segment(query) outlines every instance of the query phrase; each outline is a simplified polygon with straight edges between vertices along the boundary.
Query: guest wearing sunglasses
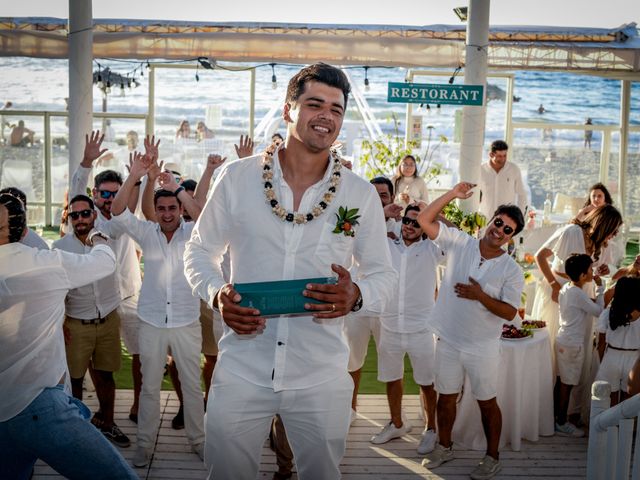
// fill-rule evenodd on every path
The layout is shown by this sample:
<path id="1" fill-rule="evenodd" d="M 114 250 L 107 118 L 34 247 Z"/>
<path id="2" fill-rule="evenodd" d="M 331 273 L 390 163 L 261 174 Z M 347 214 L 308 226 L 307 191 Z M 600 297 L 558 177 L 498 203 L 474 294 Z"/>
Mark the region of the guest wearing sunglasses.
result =
<path id="1" fill-rule="evenodd" d="M 456 401 L 462 389 L 466 372 L 471 382 L 471 394 L 478 400 L 487 443 L 486 455 L 471 475 L 471 479 L 490 479 L 502 468 L 498 459 L 498 448 L 502 425 L 501 412 L 496 398 L 497 390 L 501 328 L 504 321 L 511 321 L 516 316 L 524 283 L 522 271 L 515 261 L 501 248 L 525 226 L 521 209 L 513 205 L 501 205 L 495 212 L 482 238 L 478 240 L 455 228 L 448 228 L 437 220 L 437 216 L 445 206 L 453 200 L 470 198 L 475 184 L 462 182 L 427 206 L 417 219 L 427 236 L 445 250 L 447 262 L 444 278 L 429 322 L 437 335 L 435 387 L 439 394 L 437 412 L 439 443 L 423 462 L 427 469 L 433 469 L 454 458 L 451 435 L 456 413 Z"/>
<path id="2" fill-rule="evenodd" d="M 112 373 L 120 369 L 120 343 L 118 307 L 121 299 L 117 275 L 114 273 L 92 283 L 69 290 L 65 303 L 65 317 L 64 328 L 66 340 L 65 345 L 67 362 L 70 375 L 73 396 L 82 401 L 82 383 L 90 361 L 94 370 L 94 378 L 100 409 L 94 416 L 92 423 L 113 443 L 121 447 L 128 447 L 130 443 L 129 439 L 114 422 L 115 382 Z M 53 248 L 78 254 L 88 253 L 87 238 L 94 228 L 97 216 L 92 200 L 85 195 L 76 195 L 70 202 L 68 214 L 73 231 L 53 243 Z"/>

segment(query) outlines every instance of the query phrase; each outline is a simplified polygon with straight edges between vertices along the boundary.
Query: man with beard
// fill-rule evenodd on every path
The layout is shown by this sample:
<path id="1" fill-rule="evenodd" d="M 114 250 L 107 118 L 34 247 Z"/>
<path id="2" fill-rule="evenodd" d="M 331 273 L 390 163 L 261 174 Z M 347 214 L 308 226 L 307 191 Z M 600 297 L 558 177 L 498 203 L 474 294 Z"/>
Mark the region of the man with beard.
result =
<path id="1" fill-rule="evenodd" d="M 414 381 L 419 385 L 424 416 L 427 421 L 417 450 L 419 454 L 425 454 L 433 450 L 436 441 L 435 416 L 437 395 L 434 389 L 435 367 L 435 345 L 429 317 L 435 301 L 437 268 L 444 258 L 442 251 L 432 240 L 422 240 L 423 232 L 416 220 L 421 208 L 413 203 L 405 208 L 400 239 L 388 240 L 393 264 L 400 278 L 393 290 L 392 300 L 381 316 L 378 349 L 378 380 L 386 383 L 387 397 L 392 420 L 370 441 L 375 444 L 382 444 L 406 434 L 412 429 L 401 415 L 405 355 L 409 356 L 413 370 Z"/>
<path id="2" fill-rule="evenodd" d="M 138 297 L 142 283 L 140 265 L 135 245 L 131 238 L 111 220 L 111 208 L 113 200 L 122 184 L 122 177 L 116 171 L 106 170 L 95 176 L 92 195 L 97 215 L 95 222 L 96 228 L 105 233 L 113 240 L 112 245 L 117 261 L 117 275 L 121 297 L 119 312 L 121 323 L 121 337 L 132 358 L 131 366 L 134 390 L 134 402 L 130 409 L 129 419 L 137 423 L 138 404 L 142 380 L 140 369 L 140 360 L 138 346 L 138 324 L 137 309 Z M 103 137 L 99 131 L 94 131 L 86 137 L 86 143 L 82 161 L 73 176 L 70 185 L 69 198 L 79 194 L 86 194 L 87 185 L 93 165 L 106 151 L 102 146 Z M 135 185 L 128 207 L 132 212 L 136 209 L 140 185 Z M 157 145 L 147 137 L 145 141 L 145 150 L 151 155 L 157 157 Z"/>
<path id="3" fill-rule="evenodd" d="M 429 238 L 446 252 L 447 265 L 437 300 L 431 315 L 431 325 L 437 337 L 436 348 L 436 389 L 438 393 L 437 416 L 439 443 L 423 461 L 423 466 L 433 469 L 454 458 L 451 435 L 456 413 L 456 401 L 462 389 L 466 373 L 470 378 L 471 392 L 478 402 L 487 443 L 486 455 L 470 476 L 473 480 L 490 479 L 501 470 L 497 455 L 502 424 L 501 412 L 496 399 L 499 362 L 500 340 L 503 321 L 513 321 L 520 303 L 524 280 L 521 267 L 501 248 L 525 226 L 521 209 L 513 205 L 500 205 L 485 230 L 484 236 L 479 240 L 455 228 L 449 228 L 437 220 L 438 213 L 453 200 L 470 198 L 474 184 L 462 182 L 427 206 L 418 217 L 419 224 Z"/>
<path id="4" fill-rule="evenodd" d="M 145 273 L 138 303 L 140 356 L 143 379 L 138 420 L 137 447 L 133 462 L 135 467 L 142 467 L 148 464 L 160 423 L 160 392 L 166 357 L 169 347 L 176 362 L 180 378 L 184 407 L 184 420 L 186 435 L 192 449 L 202 460 L 204 455 L 204 436 L 203 423 L 204 411 L 200 381 L 200 363 L 201 329 L 199 320 L 200 308 L 199 299 L 193 295 L 185 277 L 183 257 L 186 243 L 189 239 L 195 222 L 184 222 L 182 216 L 184 207 L 195 221 L 199 217 L 201 208 L 169 172 L 161 172 L 154 158 L 135 154 L 133 159 L 129 176 L 116 196 L 112 207 L 113 221 L 122 226 L 141 248 L 145 259 Z M 148 173 L 148 184 L 146 188 L 151 189 L 158 179 L 161 188 L 154 192 L 155 222 L 140 220 L 126 207 L 137 183 Z"/>
<path id="5" fill-rule="evenodd" d="M 362 310 L 373 316 L 380 313 L 389 299 L 388 285 L 397 279 L 390 260 L 380 199 L 371 185 L 348 170 L 330 150 L 341 129 L 350 89 L 345 73 L 334 67 L 320 63 L 305 67 L 290 80 L 282 116 L 288 126 L 285 144 L 230 164 L 219 175 L 185 252 L 185 272 L 194 292 L 220 311 L 225 325 L 207 409 L 206 464 L 209 478 L 255 480 L 262 446 L 276 413 L 282 418 L 301 479 L 332 480 L 340 477 L 339 465 L 345 449 L 353 384 L 347 372 L 348 348 L 343 332 L 343 317 L 350 312 Z M 303 279 L 337 276 L 336 284 L 306 283 L 301 295 L 321 303 L 305 303 L 306 314 L 294 317 L 284 315 L 266 320 L 258 309 L 239 305 L 242 299 L 233 286 L 238 283 Z M 220 264 L 227 247 L 231 258 L 231 283 L 225 282 Z M 358 262 L 360 279 L 354 283 L 347 269 L 353 258 Z"/>
<path id="6" fill-rule="evenodd" d="M 116 274 L 114 273 L 92 283 L 70 290 L 65 301 L 65 316 L 66 356 L 70 375 L 73 396 L 82 401 L 82 383 L 90 361 L 94 370 L 94 379 L 100 410 L 92 421 L 110 441 L 121 447 L 128 447 L 130 443 L 129 438 L 114 424 L 115 382 L 112 374 L 120 368 L 120 337 L 119 333 L 120 321 L 117 310 L 120 303 L 120 294 Z M 90 248 L 86 246 L 86 238 L 94 228 L 97 215 L 92 200 L 84 195 L 77 195 L 71 199 L 69 207 L 69 218 L 73 231 L 53 243 L 53 248 L 79 254 L 86 253 Z"/>

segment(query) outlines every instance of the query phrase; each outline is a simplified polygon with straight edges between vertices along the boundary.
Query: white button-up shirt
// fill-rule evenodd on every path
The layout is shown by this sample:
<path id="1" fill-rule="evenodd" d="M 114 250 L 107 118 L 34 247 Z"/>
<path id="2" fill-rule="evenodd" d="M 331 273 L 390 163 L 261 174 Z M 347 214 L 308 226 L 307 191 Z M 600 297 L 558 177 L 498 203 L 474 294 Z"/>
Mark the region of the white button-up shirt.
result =
<path id="1" fill-rule="evenodd" d="M 95 246 L 87 255 L 78 255 L 58 250 L 38 250 L 16 242 L 0 246 L 0 353 L 0 383 L 2 390 L 0 397 L 0 422 L 11 419 L 22 411 L 46 388 L 57 385 L 67 370 L 62 324 L 64 319 L 64 300 L 69 289 L 80 287 L 88 282 L 93 282 L 115 271 L 115 256 L 109 247 L 102 245 Z"/>
<path id="2" fill-rule="evenodd" d="M 112 217 L 112 221 L 121 224 L 142 249 L 145 267 L 145 273 L 139 298 L 137 312 L 141 320 L 159 328 L 174 328 L 188 325 L 198 320 L 200 304 L 198 297 L 193 294 L 185 276 L 183 257 L 186 243 L 190 237 L 195 223 L 182 221 L 169 242 L 157 223 L 138 219 L 126 208 L 122 214 Z"/>
<path id="3" fill-rule="evenodd" d="M 341 180 L 334 199 L 322 215 L 305 224 L 296 225 L 276 217 L 265 199 L 260 155 L 233 162 L 225 167 L 216 181 L 211 195 L 199 218 L 185 254 L 186 275 L 195 292 L 211 305 L 215 295 L 225 282 L 220 267 L 222 255 L 228 246 L 231 259 L 231 282 L 237 283 L 299 279 L 332 276 L 331 263 L 339 264 L 348 269 L 354 256 L 359 265 L 359 286 L 363 300 L 362 314 L 379 315 L 388 302 L 396 276 L 391 264 L 381 203 L 374 187 L 345 168 L 341 170 Z M 220 355 L 218 361 L 228 370 L 254 384 L 271 388 L 276 391 L 310 387 L 332 380 L 347 369 L 348 346 L 342 332 L 343 319 L 315 320 L 311 315 L 291 318 L 285 316 L 267 319 L 265 331 L 255 335 L 238 335 L 227 326 L 219 343 Z M 353 237 L 332 233 L 336 225 L 336 214 L 340 206 L 359 209 L 360 218 Z M 308 212 L 320 201 L 330 185 L 331 164 L 322 179 L 305 191 L 300 203 L 299 212 Z M 280 204 L 289 211 L 293 210 L 293 193 L 284 179 L 276 154 L 274 158 L 272 183 Z"/>
<path id="4" fill-rule="evenodd" d="M 96 208 L 98 216 L 95 223 L 95 228 L 106 234 L 116 242 L 111 243 L 118 262 L 117 274 L 119 283 L 119 289 L 123 300 L 139 293 L 142 282 L 140 266 L 136 251 L 135 244 L 131 238 L 118 226 L 104 216 L 100 210 Z M 87 194 L 86 189 L 92 169 L 79 166 L 74 173 L 70 187 L 69 199 L 73 198 L 76 194 Z"/>
<path id="5" fill-rule="evenodd" d="M 429 328 L 428 320 L 432 309 L 435 303 L 435 297 L 437 270 L 438 265 L 444 260 L 443 252 L 435 243 L 428 239 L 419 241 L 407 246 L 402 239 L 394 240 L 388 239 L 393 266 L 398 273 L 398 281 L 394 286 L 392 299 L 381 317 L 381 327 L 393 332 L 404 333 L 415 333 Z"/>
<path id="6" fill-rule="evenodd" d="M 35 248 L 48 250 L 49 246 L 44 239 L 31 229 L 27 228 L 27 234 L 24 238 L 20 240 L 20 243 L 30 247 L 35 247 Z"/>
<path id="7" fill-rule="evenodd" d="M 73 318 L 86 320 L 106 317 L 110 313 L 117 308 L 121 300 L 116 272 L 101 279 L 74 289 L 70 289 L 66 299 L 66 314 Z M 73 233 L 66 235 L 53 243 L 52 248 L 78 254 L 90 253 L 91 248 L 84 244 Z M 111 247 L 114 240 L 110 240 L 109 246 Z"/>
<path id="8" fill-rule="evenodd" d="M 507 254 L 481 262 L 481 257 L 478 240 L 455 228 L 450 228 L 440 222 L 439 236 L 434 240 L 445 252 L 446 262 L 445 273 L 431 317 L 431 324 L 436 334 L 462 352 L 476 355 L 491 356 L 499 356 L 499 343 L 503 324 L 506 320 L 493 314 L 477 300 L 458 298 L 453 287 L 458 283 L 470 284 L 469 277 L 474 278 L 486 294 L 518 309 L 521 302 L 521 293 L 524 286 L 524 275 L 518 264 Z"/>
<path id="9" fill-rule="evenodd" d="M 481 164 L 480 187 L 481 192 L 480 211 L 487 219 L 491 219 L 497 207 L 503 204 L 513 204 L 518 206 L 524 214 L 528 201 L 527 196 L 520 169 L 514 162 L 507 161 L 502 169 L 497 173 L 488 162 Z"/>
<path id="10" fill-rule="evenodd" d="M 565 346 L 580 346 L 584 344 L 587 338 L 591 334 L 593 322 L 593 317 L 598 317 L 602 312 L 604 308 L 604 285 L 598 286 L 596 289 L 595 303 L 584 290 L 569 282 L 563 286 L 559 294 L 558 302 L 560 310 L 559 325 L 556 341 Z"/>

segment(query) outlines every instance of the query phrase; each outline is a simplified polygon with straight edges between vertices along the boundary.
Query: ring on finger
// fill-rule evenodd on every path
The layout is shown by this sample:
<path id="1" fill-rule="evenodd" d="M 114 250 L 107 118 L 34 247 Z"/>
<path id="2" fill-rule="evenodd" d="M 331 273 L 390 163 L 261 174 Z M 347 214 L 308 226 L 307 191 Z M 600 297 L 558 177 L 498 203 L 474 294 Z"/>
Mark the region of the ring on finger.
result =
<path id="1" fill-rule="evenodd" d="M 331 304 L 331 311 L 334 312 L 336 311 L 336 306 L 335 304 Z"/>

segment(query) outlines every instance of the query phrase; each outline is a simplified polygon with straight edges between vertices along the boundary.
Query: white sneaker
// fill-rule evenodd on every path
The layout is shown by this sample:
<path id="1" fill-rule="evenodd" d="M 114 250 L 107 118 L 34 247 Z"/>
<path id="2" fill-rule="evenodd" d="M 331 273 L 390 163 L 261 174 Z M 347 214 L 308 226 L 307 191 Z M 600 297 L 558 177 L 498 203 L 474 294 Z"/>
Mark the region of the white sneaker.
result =
<path id="1" fill-rule="evenodd" d="M 433 451 L 426 455 L 422 462 L 422 466 L 428 469 L 436 468 L 440 466 L 445 463 L 454 459 L 454 453 L 452 447 L 446 448 L 438 443 L 433 450 Z"/>
<path id="2" fill-rule="evenodd" d="M 501 465 L 499 461 L 488 455 L 486 455 L 480 462 L 476 468 L 472 472 L 469 477 L 473 480 L 488 480 L 494 477 L 501 469 Z"/>
<path id="3" fill-rule="evenodd" d="M 383 444 L 393 439 L 401 437 L 406 434 L 410 431 L 410 427 L 408 428 L 404 424 L 399 428 L 394 425 L 393 422 L 389 422 L 381 431 L 381 432 L 371 438 L 371 443 L 376 444 Z"/>
<path id="4" fill-rule="evenodd" d="M 358 415 L 356 410 L 352 408 L 351 410 L 350 421 L 350 426 L 353 426 L 356 420 Z"/>
<path id="5" fill-rule="evenodd" d="M 408 418 L 403 408 L 401 411 L 401 419 L 403 424 L 404 425 L 402 426 L 407 428 L 407 433 L 411 431 L 412 429 L 412 425 Z"/>
<path id="6" fill-rule="evenodd" d="M 571 423 L 567 421 L 562 426 L 555 422 L 555 434 L 559 436 L 572 437 L 581 438 L 579 437 L 584 437 L 585 434 L 584 431 L 576 427 Z"/>
<path id="7" fill-rule="evenodd" d="M 148 451 L 144 448 L 138 446 L 136 450 L 135 454 L 132 460 L 133 465 L 136 467 L 144 467 L 148 465 L 150 458 Z"/>
<path id="8" fill-rule="evenodd" d="M 420 442 L 417 448 L 417 453 L 423 455 L 432 452 L 434 449 L 437 438 L 437 436 L 434 430 L 425 428 L 422 434 Z"/>

